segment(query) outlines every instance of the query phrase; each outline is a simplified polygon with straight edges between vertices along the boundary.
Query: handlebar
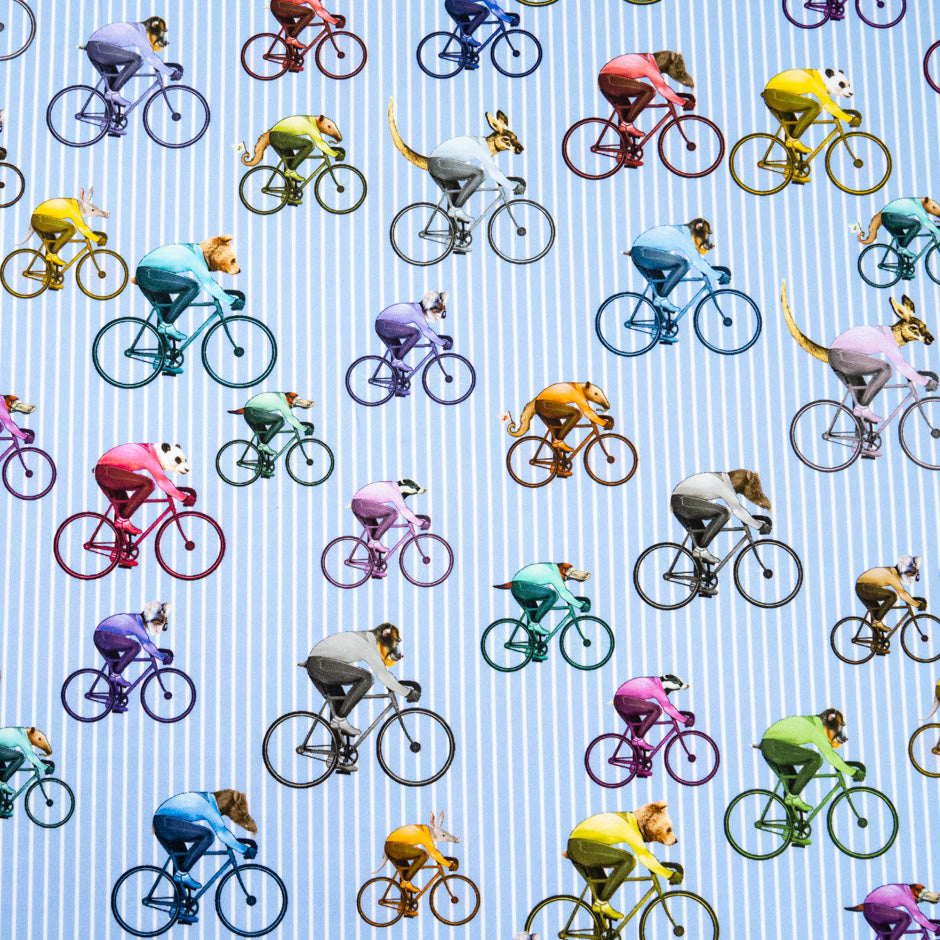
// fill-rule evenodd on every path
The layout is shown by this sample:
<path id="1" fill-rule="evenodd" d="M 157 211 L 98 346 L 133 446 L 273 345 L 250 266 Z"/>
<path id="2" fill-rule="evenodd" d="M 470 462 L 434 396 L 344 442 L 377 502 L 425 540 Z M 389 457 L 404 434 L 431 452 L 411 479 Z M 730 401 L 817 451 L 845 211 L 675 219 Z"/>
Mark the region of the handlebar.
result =
<path id="1" fill-rule="evenodd" d="M 586 613 L 590 611 L 591 607 L 591 602 L 590 598 L 582 596 L 576 596 L 576 600 L 580 601 L 584 605 L 579 613 Z"/>
<path id="2" fill-rule="evenodd" d="M 238 838 L 237 841 L 246 846 L 248 850 L 244 853 L 244 857 L 248 860 L 255 858 L 257 854 L 258 845 L 255 840 L 248 838 Z"/>
<path id="3" fill-rule="evenodd" d="M 680 714 L 686 717 L 687 721 L 685 727 L 690 728 L 694 727 L 695 717 L 693 712 L 687 711 L 680 711 Z"/>

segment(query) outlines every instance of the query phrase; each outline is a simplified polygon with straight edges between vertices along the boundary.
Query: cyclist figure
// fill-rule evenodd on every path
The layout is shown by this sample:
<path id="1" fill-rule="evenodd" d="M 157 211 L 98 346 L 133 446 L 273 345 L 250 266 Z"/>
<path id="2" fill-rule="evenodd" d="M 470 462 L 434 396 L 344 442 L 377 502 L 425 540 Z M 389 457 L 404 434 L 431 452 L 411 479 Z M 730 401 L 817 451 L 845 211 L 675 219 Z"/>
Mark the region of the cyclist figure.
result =
<path id="1" fill-rule="evenodd" d="M 50 773 L 49 766 L 51 762 L 44 761 L 37 756 L 36 750 L 52 755 L 52 749 L 45 735 L 34 727 L 0 727 L 0 818 L 9 818 L 12 814 L 12 805 L 6 802 L 15 790 L 7 783 L 27 759 L 40 773 Z"/>
<path id="2" fill-rule="evenodd" d="M 12 418 L 12 414 L 17 413 L 29 414 L 35 411 L 36 406 L 20 401 L 15 395 L 9 394 L 0 397 L 0 426 L 15 439 L 26 441 L 30 440 L 30 433 L 20 428 Z"/>
<path id="3" fill-rule="evenodd" d="M 841 759 L 835 749 L 846 743 L 845 720 L 841 712 L 834 708 L 829 708 L 818 715 L 789 717 L 777 721 L 766 730 L 758 747 L 766 762 L 783 784 L 785 805 L 801 812 L 809 812 L 813 808 L 800 798 L 800 794 L 822 765 L 824 759 L 838 771 L 849 776 L 856 782 L 865 778 L 865 768 L 852 768 Z M 810 845 L 810 838 L 795 834 L 792 841 L 796 845 Z M 818 749 L 818 753 L 802 745 L 812 744 Z"/>
<path id="4" fill-rule="evenodd" d="M 940 920 L 932 920 L 925 917 L 917 905 L 922 902 L 937 904 L 940 899 L 940 894 L 927 890 L 922 884 L 890 884 L 878 887 L 869 893 L 862 904 L 844 908 L 848 911 L 862 912 L 866 922 L 875 930 L 879 940 L 900 940 L 913 922 L 935 934 L 940 933 Z"/>
<path id="5" fill-rule="evenodd" d="M 711 225 L 706 219 L 699 217 L 686 224 L 657 226 L 647 230 L 637 237 L 629 253 L 635 266 L 651 285 L 653 304 L 663 310 L 676 313 L 680 308 L 667 299 L 669 294 L 693 266 L 705 277 L 712 290 L 727 279 L 724 273 L 713 268 L 703 257 L 714 248 Z"/>
<path id="6" fill-rule="evenodd" d="M 436 843 L 459 843 L 460 839 L 443 829 L 444 812 L 442 811 L 436 816 L 432 810 L 429 824 L 412 824 L 399 827 L 389 834 L 385 842 L 384 849 L 385 854 L 380 868 L 384 866 L 386 860 L 391 861 L 400 877 L 401 888 L 407 897 L 419 891 L 412 881 L 430 857 L 445 869 L 454 870 L 458 867 L 458 860 L 443 856 L 438 849 Z M 405 910 L 405 917 L 418 917 L 417 908 Z"/>
<path id="7" fill-rule="evenodd" d="M 922 611 L 927 607 L 926 600 L 916 599 L 909 594 L 905 587 L 911 587 L 915 582 L 920 580 L 919 569 L 920 556 L 902 556 L 894 566 L 873 568 L 866 571 L 857 578 L 855 592 L 870 614 L 873 629 L 887 633 L 891 631 L 884 623 L 884 619 L 899 597 L 908 605 L 912 614 L 915 608 Z M 875 650 L 878 655 L 886 655 L 888 650 L 879 648 Z"/>
<path id="8" fill-rule="evenodd" d="M 45 250 L 45 260 L 56 268 L 64 266 L 66 262 L 57 254 L 77 233 L 96 244 L 104 245 L 107 240 L 105 234 L 92 231 L 85 222 L 85 217 L 109 218 L 111 214 L 91 204 L 94 190 L 91 186 L 86 199 L 83 187 L 78 199 L 57 198 L 44 201 L 33 212 L 30 219 L 30 229 L 25 242 L 34 231 L 39 237 Z M 62 280 L 57 278 L 48 286 L 56 291 L 63 288 Z"/>
<path id="9" fill-rule="evenodd" d="M 461 37 L 463 42 L 472 49 L 476 49 L 482 44 L 472 37 L 475 30 L 485 22 L 488 15 L 492 14 L 498 19 L 510 26 L 516 26 L 521 21 L 517 14 L 506 13 L 495 0 L 479 0 L 475 2 L 471 0 L 445 0 L 445 10 L 461 28 Z M 466 68 L 471 69 L 479 68 L 478 58 L 475 54 L 472 59 L 466 63 Z"/>
<path id="10" fill-rule="evenodd" d="M 430 526 L 429 520 L 419 518 L 408 509 L 404 500 L 410 496 L 423 494 L 427 491 L 413 480 L 406 478 L 395 482 L 386 481 L 370 483 L 360 488 L 353 497 L 351 507 L 354 515 L 369 534 L 368 548 L 383 554 L 388 550 L 380 541 L 383 536 L 396 521 L 400 513 L 410 523 L 420 529 L 425 530 Z M 383 578 L 387 577 L 387 569 L 373 569 L 373 578 Z"/>
<path id="11" fill-rule="evenodd" d="M 313 434 L 313 426 L 308 422 L 302 423 L 294 416 L 292 408 L 309 409 L 314 405 L 314 401 L 299 397 L 298 393 L 268 392 L 256 394 L 248 400 L 243 408 L 229 411 L 230 414 L 241 414 L 252 431 L 259 439 L 258 450 L 265 456 L 274 456 L 277 452 L 270 447 L 270 442 L 281 429 L 286 421 L 300 433 Z M 272 465 L 261 471 L 262 476 L 271 477 L 274 472 Z"/>
<path id="12" fill-rule="evenodd" d="M 527 614 L 529 622 L 535 631 L 544 634 L 551 632 L 540 622 L 559 599 L 567 604 L 572 616 L 589 607 L 589 602 L 583 601 L 572 594 L 565 582 L 570 580 L 582 583 L 591 577 L 590 572 L 577 569 L 566 563 L 536 563 L 525 566 L 515 573 L 510 582 L 493 586 L 499 589 L 509 589 L 516 600 Z"/>
<path id="13" fill-rule="evenodd" d="M 142 531 L 131 522 L 132 515 L 152 493 L 155 484 L 171 498 L 181 501 L 185 506 L 192 505 L 192 498 L 175 487 L 166 475 L 166 471 L 185 475 L 190 469 L 179 445 L 138 443 L 130 443 L 114 447 L 100 457 L 94 469 L 96 483 L 116 509 L 115 526 L 127 535 L 139 535 Z M 119 564 L 124 567 L 136 567 L 136 560 L 124 557 Z M 152 482 L 147 476 L 134 471 L 147 470 L 153 477 Z"/>
<path id="14" fill-rule="evenodd" d="M 153 831 L 159 843 L 172 858 L 174 865 L 174 880 L 180 885 L 194 891 L 203 887 L 190 873 L 191 868 L 209 848 L 216 837 L 228 848 L 241 855 L 246 855 L 251 847 L 238 840 L 224 822 L 224 815 L 250 833 L 257 834 L 257 826 L 248 811 L 247 796 L 242 792 L 228 789 L 212 792 L 189 792 L 176 795 L 164 801 L 156 810 L 153 817 Z M 197 923 L 197 916 L 183 912 L 178 921 L 183 924 Z"/>
<path id="15" fill-rule="evenodd" d="M 275 18 L 285 31 L 287 44 L 296 48 L 303 48 L 305 44 L 298 38 L 301 33 L 317 16 L 330 25 L 336 25 L 340 22 L 337 17 L 332 16 L 318 0 L 271 0 L 270 9 Z M 299 71 L 303 69 L 302 63 L 287 66 L 291 71 Z"/>
<path id="16" fill-rule="evenodd" d="M 107 663 L 109 677 L 112 683 L 122 688 L 127 688 L 131 685 L 121 674 L 143 648 L 145 652 L 163 662 L 173 657 L 170 651 L 157 649 L 154 642 L 161 632 L 167 630 L 169 602 L 147 602 L 140 613 L 114 614 L 98 624 L 94 633 L 94 644 Z M 112 709 L 116 712 L 127 712 L 127 704 L 118 704 Z"/>
<path id="17" fill-rule="evenodd" d="M 858 241 L 863 244 L 872 244 L 875 240 L 878 229 L 882 225 L 896 241 L 898 253 L 904 258 L 911 259 L 915 256 L 908 246 L 924 227 L 933 238 L 935 244 L 940 244 L 940 230 L 936 221 L 940 216 L 940 204 L 928 197 L 919 198 L 898 198 L 889 203 L 871 220 L 867 237 L 860 231 L 858 235 Z M 901 275 L 903 279 L 912 279 L 914 275 L 913 266 L 908 266 Z"/>
<path id="18" fill-rule="evenodd" d="M 97 29 L 89 38 L 84 48 L 89 59 L 95 68 L 105 79 L 105 97 L 113 105 L 127 107 L 131 103 L 120 94 L 120 90 L 140 69 L 145 63 L 159 73 L 175 79 L 179 77 L 174 69 L 167 65 L 156 53 L 166 47 L 169 43 L 166 37 L 168 30 L 166 22 L 162 17 L 152 16 L 141 22 L 114 23 Z M 110 133 L 120 135 L 126 133 L 126 126 L 112 126 Z"/>
<path id="19" fill-rule="evenodd" d="M 687 690 L 690 686 L 674 674 L 666 674 L 659 677 L 640 677 L 629 680 L 621 685 L 616 691 L 613 701 L 614 708 L 633 733 L 633 743 L 644 750 L 652 750 L 654 746 L 645 741 L 645 736 L 658 720 L 664 711 L 683 726 L 688 722 L 688 718 L 673 707 L 668 698 L 669 694 L 674 691 Z M 644 769 L 637 770 L 638 776 L 647 777 L 652 775 L 652 769 Z"/>
<path id="20" fill-rule="evenodd" d="M 391 354 L 393 367 L 405 372 L 408 368 L 404 361 L 406 354 L 422 339 L 446 350 L 453 346 L 449 337 L 439 335 L 432 326 L 446 316 L 446 304 L 448 292 L 428 291 L 418 303 L 398 303 L 385 308 L 376 316 L 375 331 Z M 403 389 L 397 393 L 402 396 L 409 394 Z"/>

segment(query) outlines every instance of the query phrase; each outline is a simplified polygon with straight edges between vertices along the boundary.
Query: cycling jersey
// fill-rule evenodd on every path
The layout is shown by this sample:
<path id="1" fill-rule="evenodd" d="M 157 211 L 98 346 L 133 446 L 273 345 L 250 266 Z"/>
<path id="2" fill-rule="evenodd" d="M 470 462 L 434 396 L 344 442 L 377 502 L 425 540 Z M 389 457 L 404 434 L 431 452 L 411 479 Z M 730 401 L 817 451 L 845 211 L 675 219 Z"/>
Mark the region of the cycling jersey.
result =
<path id="1" fill-rule="evenodd" d="M 816 97 L 823 108 L 840 120 L 850 121 L 852 116 L 841 110 L 829 95 L 819 71 L 814 69 L 792 69 L 775 75 L 765 86 L 765 91 L 777 91 L 799 95 L 812 95 Z"/>
<path id="2" fill-rule="evenodd" d="M 209 267 L 202 249 L 197 242 L 187 244 L 171 244 L 154 249 L 143 257 L 138 264 L 138 268 L 149 267 L 173 273 L 193 275 L 200 286 L 227 308 L 231 309 L 236 298 L 224 291 L 211 275 Z"/>
<path id="3" fill-rule="evenodd" d="M 909 885 L 905 884 L 889 884 L 876 888 L 867 895 L 864 904 L 880 904 L 894 908 L 903 908 L 909 912 L 918 925 L 940 934 L 940 926 L 925 917 L 919 908 Z"/>
<path id="4" fill-rule="evenodd" d="M 685 99 L 682 98 L 666 84 L 662 74 L 652 54 L 646 53 L 634 53 L 619 56 L 611 60 L 602 67 L 600 74 L 615 75 L 630 79 L 648 78 L 658 93 L 672 103 L 681 106 L 685 104 Z"/>
<path id="5" fill-rule="evenodd" d="M 526 566 L 515 574 L 512 579 L 513 586 L 548 588 L 554 591 L 560 600 L 569 605 L 581 609 L 581 602 L 571 593 L 562 577 L 557 564 L 553 563 L 535 563 Z"/>
<path id="6" fill-rule="evenodd" d="M 77 199 L 63 198 L 55 198 L 41 203 L 33 212 L 33 217 L 43 216 L 60 220 L 70 223 L 75 226 L 75 229 L 85 237 L 97 242 L 99 237 L 87 226 L 81 213 L 81 204 Z"/>
<path id="7" fill-rule="evenodd" d="M 387 837 L 386 844 L 395 843 L 413 846 L 422 846 L 435 861 L 448 868 L 449 864 L 436 847 L 427 825 L 406 825 L 396 829 Z"/>
<path id="8" fill-rule="evenodd" d="M 329 13 L 323 5 L 315 0 L 291 0 L 291 2 L 300 5 L 306 5 L 311 7 L 316 15 L 332 25 L 336 25 L 339 21 Z"/>
<path id="9" fill-rule="evenodd" d="M 132 23 L 115 23 L 99 28 L 89 38 L 88 43 L 94 42 L 113 45 L 125 49 L 136 49 L 146 63 L 159 72 L 170 74 L 173 70 L 155 53 L 145 27 L 143 23 L 136 22 Z"/>
<path id="10" fill-rule="evenodd" d="M 2 395 L 0 398 L 0 425 L 10 433 L 13 437 L 21 440 L 25 440 L 27 436 L 23 430 L 14 422 L 5 400 Z"/>
<path id="11" fill-rule="evenodd" d="M 895 567 L 877 567 L 866 571 L 857 578 L 856 585 L 867 585 L 882 588 L 889 588 L 896 593 L 905 603 L 914 604 L 914 599 L 906 590 Z"/>
<path id="12" fill-rule="evenodd" d="M 615 696 L 625 696 L 654 701 L 659 704 L 666 713 L 681 723 L 685 723 L 686 719 L 670 702 L 659 677 L 638 677 L 627 681 L 618 688 Z"/>
<path id="13" fill-rule="evenodd" d="M 717 285 L 720 275 L 704 258 L 699 251 L 687 225 L 664 225 L 650 228 L 637 237 L 632 247 L 650 248 L 669 252 L 683 257 L 706 277 L 713 286 Z"/>
<path id="14" fill-rule="evenodd" d="M 316 123 L 316 116 L 310 115 L 294 115 L 282 119 L 270 128 L 270 133 L 285 133 L 309 137 L 319 149 L 325 154 L 332 157 L 338 156 L 338 152 L 331 148 Z"/>
<path id="15" fill-rule="evenodd" d="M 891 327 L 887 325 L 870 325 L 851 328 L 838 336 L 831 345 L 831 349 L 861 354 L 867 356 L 884 355 L 895 368 L 906 378 L 920 386 L 926 386 L 931 379 L 919 374 L 900 353 L 898 344 Z"/>
<path id="16" fill-rule="evenodd" d="M 745 524 L 754 528 L 760 528 L 761 523 L 752 517 L 742 505 L 727 473 L 706 472 L 692 475 L 678 484 L 673 491 L 673 496 L 689 496 L 709 500 L 720 499 L 725 502 L 732 513 Z"/>
<path id="17" fill-rule="evenodd" d="M 940 238 L 940 229 L 936 224 L 936 217 L 931 215 L 925 210 L 921 201 L 915 198 L 899 198 L 887 204 L 882 211 L 882 217 L 887 214 L 914 218 L 922 225 L 936 238 Z"/>
<path id="18" fill-rule="evenodd" d="M 157 486 L 170 497 L 182 501 L 186 496 L 176 488 L 166 475 L 159 461 L 154 445 L 142 443 L 129 443 L 113 447 L 98 459 L 98 465 L 115 467 L 129 471 L 145 470 L 150 472 Z"/>
<path id="19" fill-rule="evenodd" d="M 354 499 L 375 501 L 384 504 L 390 504 L 413 525 L 418 526 L 422 524 L 420 519 L 408 509 L 398 486 L 395 482 L 376 482 L 365 485 L 354 494 Z"/>
<path id="20" fill-rule="evenodd" d="M 270 412 L 276 412 L 284 416 L 291 426 L 300 431 L 304 430 L 303 426 L 294 415 L 284 393 L 278 392 L 270 392 L 255 394 L 245 405 L 243 410 L 252 409 Z"/>
<path id="21" fill-rule="evenodd" d="M 836 752 L 827 735 L 822 720 L 816 716 L 794 716 L 779 720 L 769 727 L 763 736 L 763 740 L 779 741 L 796 746 L 810 744 L 815 746 L 825 760 L 837 770 L 852 776 L 856 771 L 844 762 Z"/>
<path id="22" fill-rule="evenodd" d="M 110 616 L 97 625 L 95 633 L 111 634 L 116 636 L 133 638 L 150 655 L 163 661 L 164 655 L 154 644 L 150 635 L 145 628 L 140 614 L 123 613 Z"/>
<path id="23" fill-rule="evenodd" d="M 28 737 L 26 728 L 17 727 L 0 728 L 0 748 L 6 747 L 18 750 L 28 759 L 37 770 L 44 771 L 45 767 L 42 761 L 37 755 Z"/>
<path id="24" fill-rule="evenodd" d="M 541 403 L 551 403 L 563 405 L 575 405 L 580 411 L 582 415 L 596 425 L 601 426 L 605 425 L 604 419 L 599 417 L 582 391 L 576 384 L 563 382 L 554 384 L 546 388 L 534 400 Z"/>
<path id="25" fill-rule="evenodd" d="M 391 691 L 406 697 L 411 691 L 409 687 L 402 685 L 388 669 L 382 657 L 373 631 L 345 631 L 327 636 L 310 650 L 308 657 L 321 657 L 346 663 L 365 662 L 373 671 L 377 679 Z"/>
<path id="26" fill-rule="evenodd" d="M 238 841 L 225 824 L 214 795 L 210 792 L 190 792 L 173 796 L 162 803 L 154 813 L 154 817 L 163 816 L 183 820 L 209 830 L 226 846 L 239 853 L 243 854 L 248 851 L 248 846 Z"/>
<path id="27" fill-rule="evenodd" d="M 625 843 L 641 863 L 651 871 L 667 879 L 674 873 L 661 865 L 655 857 L 646 847 L 635 817 L 632 813 L 610 812 L 591 816 L 579 823 L 571 833 L 568 839 L 582 839 L 610 846 Z"/>
<path id="28" fill-rule="evenodd" d="M 418 330 L 422 337 L 437 345 L 443 345 L 443 340 L 437 333 L 429 322 L 420 303 L 409 303 L 405 302 L 392 305 L 384 309 L 377 315 L 376 324 L 388 323 L 412 327 Z"/>
<path id="29" fill-rule="evenodd" d="M 490 151 L 485 137 L 461 136 L 448 139 L 437 146 L 430 155 L 429 159 L 450 160 L 480 166 L 486 175 L 502 188 L 507 189 L 512 189 L 514 184 L 501 172 L 496 164 Z"/>

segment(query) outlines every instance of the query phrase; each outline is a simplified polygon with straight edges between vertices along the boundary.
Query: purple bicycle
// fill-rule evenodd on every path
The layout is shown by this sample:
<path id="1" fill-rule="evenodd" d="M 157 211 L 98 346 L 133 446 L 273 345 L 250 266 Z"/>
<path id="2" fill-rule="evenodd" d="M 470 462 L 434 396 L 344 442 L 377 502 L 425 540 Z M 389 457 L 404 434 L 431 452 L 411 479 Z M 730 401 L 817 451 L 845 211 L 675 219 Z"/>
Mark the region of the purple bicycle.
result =
<path id="1" fill-rule="evenodd" d="M 794 25 L 806 29 L 813 29 L 821 26 L 829 20 L 838 21 L 845 19 L 846 0 L 783 0 L 783 12 L 788 21 Z M 863 22 L 875 28 L 884 29 L 896 26 L 906 14 L 907 0 L 855 0 L 855 8 L 858 15 Z"/>
<path id="2" fill-rule="evenodd" d="M 0 447 L 4 443 L 10 444 L 0 456 L 2 463 L 2 477 L 5 488 L 15 497 L 29 501 L 38 499 L 48 494 L 54 485 L 57 474 L 55 465 L 51 457 L 41 449 L 31 446 L 36 436 L 31 430 L 24 430 L 27 436 L 25 443 L 13 436 L 0 436 Z"/>
<path id="3" fill-rule="evenodd" d="M 925 78 L 933 90 L 940 93 L 940 39 L 929 47 L 925 55 L 923 66 Z"/>

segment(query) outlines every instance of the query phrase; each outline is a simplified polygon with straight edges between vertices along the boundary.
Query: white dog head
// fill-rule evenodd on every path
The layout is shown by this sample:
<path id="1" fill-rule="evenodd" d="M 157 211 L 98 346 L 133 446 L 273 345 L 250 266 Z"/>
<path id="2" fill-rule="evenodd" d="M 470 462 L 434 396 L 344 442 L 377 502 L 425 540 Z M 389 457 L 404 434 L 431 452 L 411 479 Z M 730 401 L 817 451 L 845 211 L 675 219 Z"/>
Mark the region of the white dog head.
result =
<path id="1" fill-rule="evenodd" d="M 438 321 L 446 317 L 446 304 L 448 297 L 448 292 L 428 291 L 423 297 L 421 301 L 421 305 L 428 320 L 434 322 Z"/>
<path id="2" fill-rule="evenodd" d="M 821 76 L 824 84 L 831 98 L 850 98 L 854 95 L 849 79 L 842 70 L 836 70 L 828 68 L 821 72 Z"/>
<path id="3" fill-rule="evenodd" d="M 161 466 L 167 472 L 182 474 L 188 473 L 190 469 L 186 457 L 182 451 L 179 444 L 162 443 L 156 446 Z"/>
<path id="4" fill-rule="evenodd" d="M 168 629 L 168 616 L 169 602 L 161 602 L 155 601 L 145 604 L 142 612 L 145 628 L 151 635 L 155 636 Z"/>
<path id="5" fill-rule="evenodd" d="M 920 580 L 919 568 L 920 562 L 920 556 L 914 556 L 906 555 L 899 558 L 896 564 L 896 568 L 903 583 L 909 586 Z"/>

